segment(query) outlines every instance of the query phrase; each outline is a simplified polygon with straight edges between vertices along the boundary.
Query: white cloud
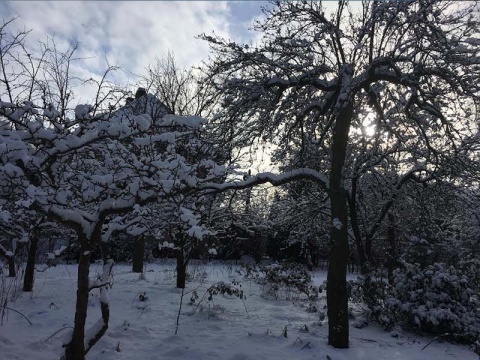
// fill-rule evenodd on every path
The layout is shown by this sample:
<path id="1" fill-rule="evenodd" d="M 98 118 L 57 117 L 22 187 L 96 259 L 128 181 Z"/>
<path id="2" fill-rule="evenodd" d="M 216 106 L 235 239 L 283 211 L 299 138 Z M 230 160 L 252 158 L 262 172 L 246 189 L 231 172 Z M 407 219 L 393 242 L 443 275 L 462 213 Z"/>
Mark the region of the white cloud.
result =
<path id="1" fill-rule="evenodd" d="M 175 2 L 158 2 L 126 1 L 116 2 L 104 1 L 100 2 L 56 1 L 45 2 L 31 1 L 27 2 L 1 2 L 0 12 L 5 20 L 13 16 L 20 16 L 13 25 L 19 28 L 33 29 L 28 38 L 30 46 L 38 46 L 37 41 L 48 37 L 54 37 L 61 49 L 65 49 L 76 40 L 80 45 L 77 55 L 84 59 L 76 63 L 73 71 L 83 78 L 101 75 L 106 67 L 105 58 L 113 65 L 120 65 L 124 72 L 117 73 L 116 80 L 124 84 L 134 80 L 130 74 L 143 74 L 147 66 L 157 57 L 164 55 L 169 51 L 173 52 L 179 65 L 186 66 L 197 64 L 208 56 L 208 44 L 194 37 L 202 33 L 214 33 L 229 38 L 240 38 L 244 41 L 249 35 L 239 33 L 239 27 L 232 24 L 235 19 L 231 12 L 231 4 L 227 2 L 189 2 L 185 1 Z"/>

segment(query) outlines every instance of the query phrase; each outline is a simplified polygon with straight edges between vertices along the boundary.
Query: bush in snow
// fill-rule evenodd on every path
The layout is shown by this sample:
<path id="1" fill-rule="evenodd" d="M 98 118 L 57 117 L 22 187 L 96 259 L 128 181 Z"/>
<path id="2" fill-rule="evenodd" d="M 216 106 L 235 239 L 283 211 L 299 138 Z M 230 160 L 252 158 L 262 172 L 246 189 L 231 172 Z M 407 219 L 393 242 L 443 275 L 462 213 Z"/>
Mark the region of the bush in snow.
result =
<path id="1" fill-rule="evenodd" d="M 299 264 L 287 264 L 285 265 L 273 264 L 262 269 L 264 270 L 265 275 L 262 281 L 264 283 L 263 296 L 269 298 L 273 298 L 278 299 L 278 294 L 281 289 L 285 294 L 285 299 L 294 301 L 298 300 L 300 295 L 303 294 L 307 296 L 311 300 L 315 300 L 318 296 L 319 291 L 317 287 L 313 286 L 311 276 L 306 267 Z"/>
<path id="2" fill-rule="evenodd" d="M 211 285 L 205 292 L 199 301 L 198 293 L 194 290 L 190 299 L 190 305 L 197 303 L 196 310 L 198 309 L 200 313 L 207 313 L 209 317 L 214 317 L 225 311 L 224 308 L 218 304 L 215 304 L 214 301 L 215 297 L 219 295 L 226 296 L 235 297 L 243 301 L 247 298 L 246 297 L 240 283 L 234 280 L 231 285 L 221 281 Z M 245 309 L 248 315 L 248 312 L 244 302 Z"/>
<path id="3" fill-rule="evenodd" d="M 423 268 L 418 264 L 404 263 L 402 267 L 394 273 L 394 284 L 392 290 L 392 295 L 386 302 L 385 312 L 379 319 L 385 326 L 391 326 L 396 323 L 403 325 L 410 329 L 435 334 L 449 334 L 456 340 L 470 343 L 475 341 L 480 335 L 480 299 L 478 293 L 478 289 L 474 289 L 470 280 L 478 276 L 478 268 L 467 262 L 463 262 L 458 268 L 448 267 L 442 263 L 434 263 Z"/>
<path id="4" fill-rule="evenodd" d="M 235 296 L 241 299 L 245 299 L 245 296 L 240 284 L 235 281 L 231 284 L 240 286 L 238 288 L 229 284 L 227 284 L 221 281 L 215 284 L 214 284 L 208 288 L 206 292 L 208 294 L 207 301 L 213 301 L 214 296 L 219 295 L 219 294 L 224 295 Z"/>
<path id="5" fill-rule="evenodd" d="M 347 284 L 348 288 L 349 300 L 355 305 L 354 310 L 349 313 L 353 316 L 359 315 L 354 324 L 355 327 L 364 327 L 371 320 L 378 320 L 385 312 L 385 299 L 389 297 L 391 293 L 391 288 L 377 272 L 374 271 L 368 275 L 360 276 L 354 280 L 350 280 Z"/>
<path id="6" fill-rule="evenodd" d="M 434 244 L 423 237 L 415 236 L 407 237 L 407 241 L 405 245 L 405 249 L 404 253 L 402 257 L 406 262 L 411 263 L 418 263 L 422 267 L 433 264 L 438 256 L 438 249 L 436 249 Z"/>

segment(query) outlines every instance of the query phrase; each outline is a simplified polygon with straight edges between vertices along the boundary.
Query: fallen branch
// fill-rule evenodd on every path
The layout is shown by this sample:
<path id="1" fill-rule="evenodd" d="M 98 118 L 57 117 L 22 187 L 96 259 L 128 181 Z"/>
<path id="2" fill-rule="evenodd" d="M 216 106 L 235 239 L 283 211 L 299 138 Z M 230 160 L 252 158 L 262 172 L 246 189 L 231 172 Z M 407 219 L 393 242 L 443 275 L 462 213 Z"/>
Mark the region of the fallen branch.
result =
<path id="1" fill-rule="evenodd" d="M 29 319 L 22 313 L 21 312 L 9 307 L 5 306 L 2 307 L 5 309 L 10 310 L 17 313 L 27 320 L 27 322 L 31 325 L 33 325 Z"/>
<path id="2" fill-rule="evenodd" d="M 71 326 L 68 326 L 64 327 L 56 331 L 44 341 L 46 343 L 52 339 L 55 335 L 62 331 L 66 329 L 73 329 L 73 327 Z"/>
<path id="3" fill-rule="evenodd" d="M 438 339 L 446 336 L 450 336 L 452 334 L 448 333 L 447 333 L 437 336 L 434 338 L 429 342 L 421 349 L 422 351 L 426 348 L 432 343 L 436 340 Z"/>

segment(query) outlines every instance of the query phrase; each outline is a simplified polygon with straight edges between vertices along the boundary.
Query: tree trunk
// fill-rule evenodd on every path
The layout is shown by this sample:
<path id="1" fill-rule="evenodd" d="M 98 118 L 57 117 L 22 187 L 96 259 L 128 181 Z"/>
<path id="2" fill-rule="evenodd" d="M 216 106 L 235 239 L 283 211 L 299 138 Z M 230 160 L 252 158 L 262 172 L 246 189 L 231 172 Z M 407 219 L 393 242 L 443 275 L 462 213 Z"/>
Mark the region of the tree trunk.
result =
<path id="1" fill-rule="evenodd" d="M 88 241 L 83 240 L 84 243 L 81 247 L 79 256 L 78 267 L 76 309 L 75 313 L 74 328 L 71 340 L 68 344 L 65 345 L 65 360 L 85 360 L 85 345 L 84 341 L 85 335 L 85 326 L 88 306 L 89 290 L 89 270 L 92 247 Z"/>
<path id="2" fill-rule="evenodd" d="M 388 222 L 387 237 L 389 245 L 387 270 L 388 272 L 388 282 L 391 286 L 393 283 L 393 273 L 396 267 L 396 247 L 394 223 L 394 216 L 390 211 L 388 214 Z"/>
<path id="3" fill-rule="evenodd" d="M 356 199 L 357 201 L 357 186 L 358 178 L 356 177 L 352 179 L 351 192 L 351 196 L 347 199 L 348 201 L 351 224 L 356 246 L 358 258 L 358 264 L 360 267 L 360 271 L 362 275 L 368 274 L 368 261 L 365 249 L 364 242 L 360 230 L 357 212 Z"/>
<path id="4" fill-rule="evenodd" d="M 186 280 L 186 264 L 187 266 L 185 259 L 184 250 L 182 246 L 178 251 L 177 256 L 177 262 L 176 266 L 177 274 L 177 288 L 185 288 Z"/>
<path id="5" fill-rule="evenodd" d="M 39 240 L 37 235 L 33 234 L 30 240 L 30 244 L 28 252 L 27 262 L 25 270 L 24 280 L 23 291 L 28 292 L 34 291 L 33 290 L 34 278 L 36 258 L 37 249 Z"/>
<path id="6" fill-rule="evenodd" d="M 132 267 L 132 271 L 136 273 L 143 273 L 144 261 L 145 237 L 142 235 L 135 240 L 134 247 L 133 262 Z"/>
<path id="7" fill-rule="evenodd" d="M 372 264 L 373 260 L 372 251 L 373 238 L 373 234 L 369 234 L 368 231 L 365 237 L 365 247 L 366 265 L 366 272 L 369 274 L 371 270 L 375 264 Z"/>
<path id="8" fill-rule="evenodd" d="M 16 275 L 15 262 L 15 256 L 13 251 L 7 251 L 0 243 L 0 255 L 1 255 L 6 259 L 9 269 L 9 277 L 15 277 Z"/>
<path id="9" fill-rule="evenodd" d="M 106 332 L 108 328 L 109 324 L 110 313 L 108 297 L 107 291 L 110 284 L 112 268 L 114 263 L 112 259 L 109 259 L 104 262 L 103 273 L 101 277 L 97 283 L 100 282 L 100 284 L 95 284 L 92 286 L 99 286 L 100 294 L 101 316 L 97 323 L 92 326 L 89 332 L 91 337 L 85 340 L 87 346 L 85 350 L 85 354 L 101 339 Z"/>
<path id="10" fill-rule="evenodd" d="M 15 258 L 13 254 L 12 256 L 8 256 L 7 259 L 9 271 L 9 277 L 15 277 L 16 275 Z"/>
<path id="11" fill-rule="evenodd" d="M 332 160 L 330 172 L 330 187 L 331 219 L 332 223 L 327 281 L 327 308 L 329 327 L 328 344 L 336 348 L 348 348 L 349 344 L 348 299 L 347 284 L 346 277 L 349 252 L 348 247 L 348 216 L 347 193 L 343 185 L 343 171 L 346 155 L 346 150 L 348 142 L 348 135 L 354 106 L 350 103 L 344 105 L 338 116 L 334 129 L 332 148 Z"/>

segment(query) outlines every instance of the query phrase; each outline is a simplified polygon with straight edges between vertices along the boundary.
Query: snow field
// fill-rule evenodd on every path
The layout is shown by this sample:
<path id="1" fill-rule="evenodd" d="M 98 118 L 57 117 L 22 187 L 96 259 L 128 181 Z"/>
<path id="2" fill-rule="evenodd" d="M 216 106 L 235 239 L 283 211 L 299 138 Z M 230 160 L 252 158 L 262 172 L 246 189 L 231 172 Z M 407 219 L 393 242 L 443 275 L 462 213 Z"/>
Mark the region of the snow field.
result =
<path id="1" fill-rule="evenodd" d="M 147 265 L 144 276 L 131 272 L 131 266 L 122 264 L 113 266 L 114 285 L 109 293 L 111 311 L 109 328 L 106 334 L 86 357 L 90 360 L 169 360 L 206 360 L 210 359 L 245 360 L 263 359 L 268 360 L 313 359 L 352 360 L 423 360 L 427 359 L 444 360 L 450 359 L 477 360 L 476 356 L 468 347 L 435 341 L 422 351 L 431 338 L 417 336 L 399 331 L 388 333 L 373 325 L 361 329 L 351 328 L 351 347 L 345 350 L 335 349 L 327 345 L 327 324 L 325 319 L 319 326 L 318 314 L 306 312 L 307 301 L 291 302 L 285 300 L 281 291 L 278 300 L 265 299 L 262 295 L 262 287 L 253 280 L 243 278 L 241 266 L 216 263 L 190 265 L 189 270 L 193 280 L 187 282 L 179 321 L 178 334 L 174 336 L 182 290 L 175 288 L 175 265 L 171 261 Z M 14 311 L 6 311 L 0 331 L 0 360 L 26 359 L 39 360 L 59 359 L 62 353 L 62 341 L 68 334 L 73 323 L 76 285 L 76 265 L 60 265 L 37 273 L 33 294 L 22 293 L 16 301 L 6 304 L 28 317 L 32 325 Z M 240 283 L 246 297 L 245 302 L 234 296 L 214 295 L 213 301 L 201 300 L 209 286 L 219 281 L 232 285 L 232 279 Z M 100 318 L 99 292 L 94 290 L 90 295 L 87 329 Z M 313 276 L 315 284 L 323 283 L 327 275 L 322 271 L 314 271 Z M 91 264 L 91 279 L 102 273 L 101 265 Z M 189 304 L 194 290 L 199 296 L 194 305 Z M 325 300 L 321 295 L 317 307 L 322 308 Z M 146 296 L 146 301 L 140 301 L 139 296 L 144 291 Z M 286 326 L 287 337 L 282 336 Z M 3 278 L 7 282 L 13 279 Z"/>

